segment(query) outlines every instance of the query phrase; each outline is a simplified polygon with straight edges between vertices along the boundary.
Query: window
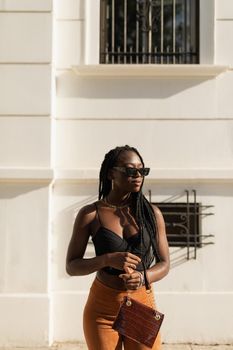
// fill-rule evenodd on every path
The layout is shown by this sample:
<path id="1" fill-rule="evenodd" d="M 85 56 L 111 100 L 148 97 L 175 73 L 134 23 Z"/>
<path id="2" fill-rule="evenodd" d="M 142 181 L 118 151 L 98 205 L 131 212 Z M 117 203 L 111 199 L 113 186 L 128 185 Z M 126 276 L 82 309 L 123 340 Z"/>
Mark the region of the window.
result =
<path id="1" fill-rule="evenodd" d="M 157 203 L 154 205 L 158 206 L 162 213 L 165 221 L 166 227 L 167 236 L 170 247 L 185 247 L 187 246 L 200 248 L 202 243 L 201 238 L 201 213 L 202 207 L 200 203 L 189 203 L 189 204 L 180 202 L 182 203 Z"/>
<path id="2" fill-rule="evenodd" d="M 100 63 L 109 64 L 190 64 L 199 63 L 199 0 L 101 0 L 100 17 Z"/>
<path id="3" fill-rule="evenodd" d="M 214 215 L 210 210 L 214 207 L 211 205 L 204 205 L 196 201 L 197 195 L 196 189 L 191 191 L 185 189 L 186 201 L 184 202 L 180 202 L 176 203 L 167 201 L 154 203 L 161 211 L 163 215 L 165 223 L 168 242 L 170 247 L 176 247 L 185 248 L 187 252 L 187 260 L 191 259 L 191 248 L 193 251 L 193 256 L 195 260 L 197 257 L 197 249 L 214 243 L 212 242 L 213 234 L 202 234 L 202 221 L 204 218 Z M 151 203 L 151 191 L 149 191 L 149 200 Z M 190 201 L 191 195 L 193 195 L 193 202 Z"/>

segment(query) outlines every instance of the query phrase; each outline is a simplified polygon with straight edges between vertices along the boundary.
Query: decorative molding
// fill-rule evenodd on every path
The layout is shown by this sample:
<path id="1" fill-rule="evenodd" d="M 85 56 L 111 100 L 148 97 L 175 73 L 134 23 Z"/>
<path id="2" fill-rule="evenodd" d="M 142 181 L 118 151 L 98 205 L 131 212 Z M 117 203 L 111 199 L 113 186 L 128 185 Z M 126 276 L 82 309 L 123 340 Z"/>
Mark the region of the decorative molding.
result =
<path id="1" fill-rule="evenodd" d="M 167 169 L 159 168 L 151 168 L 150 174 L 147 178 L 147 182 L 177 182 L 181 181 L 196 182 L 203 182 L 207 181 L 218 182 L 233 182 L 233 168 L 219 169 L 208 168 L 204 169 L 202 168 L 198 169 L 166 168 Z M 99 177 L 99 169 L 95 168 L 89 169 L 55 169 L 55 182 L 79 182 L 83 183 L 92 182 L 97 182 Z"/>
<path id="2" fill-rule="evenodd" d="M 19 0 L 0 0 L 0 12 L 51 12 L 52 10 L 52 0 Z"/>
<path id="3" fill-rule="evenodd" d="M 49 168 L 0 168 L 0 183 L 5 182 L 36 182 L 43 182 L 50 183 L 53 179 L 54 176 L 53 169 Z"/>

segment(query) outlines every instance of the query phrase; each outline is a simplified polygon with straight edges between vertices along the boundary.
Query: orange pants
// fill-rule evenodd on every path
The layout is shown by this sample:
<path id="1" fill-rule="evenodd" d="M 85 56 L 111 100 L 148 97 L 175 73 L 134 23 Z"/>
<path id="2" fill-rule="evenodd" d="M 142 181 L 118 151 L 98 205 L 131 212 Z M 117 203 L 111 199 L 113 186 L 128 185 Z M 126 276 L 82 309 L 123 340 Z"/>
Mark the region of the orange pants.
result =
<path id="1" fill-rule="evenodd" d="M 116 331 L 112 327 L 113 322 L 117 314 L 122 301 L 123 297 L 127 295 L 127 292 L 114 289 L 107 286 L 102 283 L 96 278 L 94 281 L 90 290 L 89 296 L 84 310 L 83 319 L 83 324 L 86 341 L 89 350 L 120 350 L 124 347 L 125 350 L 150 350 L 146 346 L 133 341 L 129 338 L 123 337 Z M 147 294 L 144 286 L 134 291 L 130 291 L 130 295 L 135 299 L 151 307 L 152 305 L 155 307 L 153 292 Z M 152 350 L 161 350 L 161 343 L 160 334 L 158 334 Z"/>

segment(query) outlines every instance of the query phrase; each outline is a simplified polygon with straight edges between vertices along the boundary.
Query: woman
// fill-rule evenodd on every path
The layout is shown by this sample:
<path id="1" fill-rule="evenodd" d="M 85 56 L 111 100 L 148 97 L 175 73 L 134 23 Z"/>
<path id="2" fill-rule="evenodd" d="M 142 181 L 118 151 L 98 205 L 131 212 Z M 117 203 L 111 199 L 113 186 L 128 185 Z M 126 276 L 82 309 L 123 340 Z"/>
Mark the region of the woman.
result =
<path id="1" fill-rule="evenodd" d="M 127 338 L 123 338 L 111 327 L 117 314 L 123 298 L 129 290 L 133 298 L 150 306 L 155 306 L 153 299 L 153 293 L 146 293 L 144 282 L 145 278 L 143 270 L 143 263 L 146 268 L 146 276 L 150 283 L 156 282 L 165 276 L 169 270 L 169 253 L 163 217 L 159 209 L 149 203 L 141 192 L 145 176 L 149 173 L 150 168 L 145 168 L 142 157 L 134 147 L 124 146 L 110 150 L 106 155 L 100 170 L 99 193 L 99 201 L 82 208 L 79 212 L 74 225 L 73 233 L 68 249 L 66 266 L 68 275 L 77 276 L 98 272 L 91 288 L 84 312 L 84 333 L 89 350 L 120 350 L 124 344 L 124 350 L 147 350 L 146 346 L 135 342 Z M 83 258 L 90 236 L 95 247 L 96 257 L 88 259 Z M 160 336 L 158 336 L 153 346 L 154 350 L 160 350 Z M 157 257 L 154 265 L 150 267 L 155 256 Z"/>

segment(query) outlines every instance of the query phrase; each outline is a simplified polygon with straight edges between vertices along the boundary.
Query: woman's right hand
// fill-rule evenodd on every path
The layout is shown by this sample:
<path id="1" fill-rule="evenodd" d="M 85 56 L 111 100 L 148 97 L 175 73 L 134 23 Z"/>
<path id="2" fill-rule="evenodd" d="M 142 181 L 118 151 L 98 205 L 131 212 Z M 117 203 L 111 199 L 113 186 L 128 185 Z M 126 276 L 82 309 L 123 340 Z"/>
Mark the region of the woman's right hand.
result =
<path id="1" fill-rule="evenodd" d="M 141 259 L 137 256 L 129 252 L 116 252 L 114 253 L 110 253 L 106 254 L 106 266 L 108 266 L 119 270 L 123 270 L 127 272 L 129 268 L 135 270 L 137 266 L 141 261 Z"/>

